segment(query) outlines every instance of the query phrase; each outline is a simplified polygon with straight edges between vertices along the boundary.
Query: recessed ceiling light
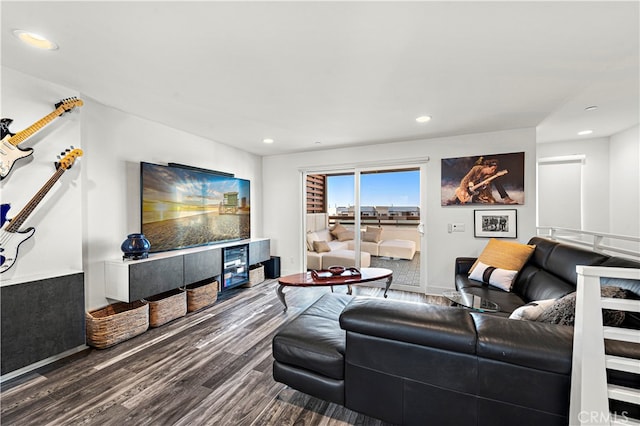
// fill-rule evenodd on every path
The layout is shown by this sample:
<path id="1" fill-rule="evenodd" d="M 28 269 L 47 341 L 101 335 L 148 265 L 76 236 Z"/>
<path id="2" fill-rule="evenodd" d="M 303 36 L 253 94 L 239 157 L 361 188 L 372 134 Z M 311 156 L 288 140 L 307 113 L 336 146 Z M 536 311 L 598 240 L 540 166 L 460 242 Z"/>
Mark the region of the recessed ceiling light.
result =
<path id="1" fill-rule="evenodd" d="M 274 143 L 274 139 L 269 138 L 265 138 L 264 140 L 263 138 L 263 143 L 267 144 L 271 144 Z"/>
<path id="2" fill-rule="evenodd" d="M 317 145 L 321 144 L 321 141 L 315 141 L 314 143 Z"/>
<path id="3" fill-rule="evenodd" d="M 584 130 L 577 133 L 577 134 L 581 136 L 586 135 L 592 134 L 593 132 L 593 130 Z"/>
<path id="4" fill-rule="evenodd" d="M 585 111 L 593 111 L 598 109 L 598 106 L 596 105 L 591 105 L 593 106 L 589 106 L 585 108 Z"/>
<path id="5" fill-rule="evenodd" d="M 416 122 L 421 123 L 425 123 L 430 121 L 431 120 L 431 116 L 428 116 L 424 115 L 426 116 L 421 116 L 416 118 Z"/>
<path id="6" fill-rule="evenodd" d="M 58 45 L 52 41 L 38 34 L 33 33 L 28 31 L 16 29 L 17 30 L 13 30 L 13 34 L 19 39 L 25 43 L 33 47 L 45 50 L 58 50 Z"/>

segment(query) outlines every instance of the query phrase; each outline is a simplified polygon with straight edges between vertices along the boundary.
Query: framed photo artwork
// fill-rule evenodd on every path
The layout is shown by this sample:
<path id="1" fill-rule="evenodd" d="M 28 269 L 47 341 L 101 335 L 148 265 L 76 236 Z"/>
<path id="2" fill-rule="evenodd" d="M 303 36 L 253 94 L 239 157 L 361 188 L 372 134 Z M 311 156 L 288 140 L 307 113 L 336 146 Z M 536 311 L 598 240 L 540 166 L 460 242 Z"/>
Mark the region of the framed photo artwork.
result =
<path id="1" fill-rule="evenodd" d="M 517 238 L 517 210 L 513 209 L 505 210 L 492 210 L 474 210 L 474 237 L 487 238 Z"/>
<path id="2" fill-rule="evenodd" d="M 522 205 L 525 201 L 524 178 L 524 152 L 515 152 L 517 153 L 488 154 L 466 157 L 441 159 L 441 206 L 486 205 Z"/>

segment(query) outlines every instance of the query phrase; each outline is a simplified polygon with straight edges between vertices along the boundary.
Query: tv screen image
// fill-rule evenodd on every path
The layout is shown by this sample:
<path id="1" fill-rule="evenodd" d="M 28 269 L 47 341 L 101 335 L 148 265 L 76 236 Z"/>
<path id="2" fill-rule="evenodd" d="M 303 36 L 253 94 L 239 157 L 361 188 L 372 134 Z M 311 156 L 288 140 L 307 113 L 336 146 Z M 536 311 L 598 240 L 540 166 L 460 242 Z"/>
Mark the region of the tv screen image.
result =
<path id="1" fill-rule="evenodd" d="M 182 167 L 166 166 L 141 161 L 141 230 L 151 244 L 151 253 L 250 238 L 250 181 Z"/>

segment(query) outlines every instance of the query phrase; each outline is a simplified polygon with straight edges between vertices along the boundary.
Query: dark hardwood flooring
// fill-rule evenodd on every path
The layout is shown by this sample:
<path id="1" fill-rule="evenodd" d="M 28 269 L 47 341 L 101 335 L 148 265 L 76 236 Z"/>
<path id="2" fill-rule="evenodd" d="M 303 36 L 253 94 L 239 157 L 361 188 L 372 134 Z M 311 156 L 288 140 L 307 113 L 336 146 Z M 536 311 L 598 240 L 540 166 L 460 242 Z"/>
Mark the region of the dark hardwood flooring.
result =
<path id="1" fill-rule="evenodd" d="M 309 396 L 274 381 L 272 377 L 271 339 L 278 328 L 292 319 L 330 288 L 289 288 L 285 290 L 289 309 L 285 313 L 275 294 L 277 280 L 268 280 L 256 286 L 231 291 L 208 308 L 190 314 L 108 349 L 100 350 L 90 349 L 2 384 L 0 391 L 0 424 L 6 425 L 294 425 L 383 425 L 380 421 Z M 389 290 L 389 298 L 430 302 L 430 296 Z M 354 294 L 382 297 L 382 288 L 354 286 Z M 345 288 L 336 287 L 335 292 L 344 292 Z"/>

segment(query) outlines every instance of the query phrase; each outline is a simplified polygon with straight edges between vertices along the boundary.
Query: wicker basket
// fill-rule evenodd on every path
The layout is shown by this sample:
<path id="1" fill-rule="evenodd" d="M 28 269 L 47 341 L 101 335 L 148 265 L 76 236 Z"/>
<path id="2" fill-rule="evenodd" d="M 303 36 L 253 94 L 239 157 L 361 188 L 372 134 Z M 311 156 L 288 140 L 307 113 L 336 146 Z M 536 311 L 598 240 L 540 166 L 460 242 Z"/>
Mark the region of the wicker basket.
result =
<path id="1" fill-rule="evenodd" d="M 192 312 L 196 311 L 214 303 L 217 299 L 218 287 L 218 282 L 214 280 L 215 281 L 193 284 L 186 286 L 187 306 L 187 311 Z"/>
<path id="2" fill-rule="evenodd" d="M 260 264 L 256 265 L 250 266 L 249 275 L 249 282 L 243 286 L 245 287 L 251 287 L 264 281 L 265 279 L 264 266 Z"/>
<path id="3" fill-rule="evenodd" d="M 158 327 L 180 317 L 185 316 L 187 312 L 187 297 L 185 291 L 177 289 L 150 297 L 146 299 L 149 303 L 149 327 Z"/>
<path id="4" fill-rule="evenodd" d="M 87 344 L 99 349 L 104 349 L 143 333 L 149 328 L 149 306 L 145 303 L 140 301 L 129 303 L 124 302 L 112 304 L 100 309 L 87 312 L 85 316 L 86 326 Z"/>

